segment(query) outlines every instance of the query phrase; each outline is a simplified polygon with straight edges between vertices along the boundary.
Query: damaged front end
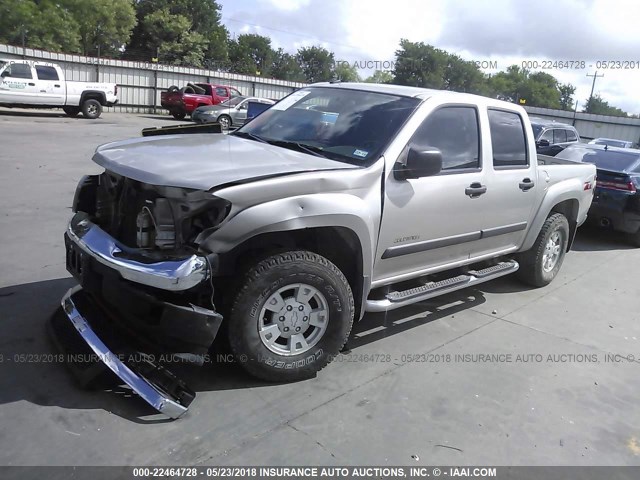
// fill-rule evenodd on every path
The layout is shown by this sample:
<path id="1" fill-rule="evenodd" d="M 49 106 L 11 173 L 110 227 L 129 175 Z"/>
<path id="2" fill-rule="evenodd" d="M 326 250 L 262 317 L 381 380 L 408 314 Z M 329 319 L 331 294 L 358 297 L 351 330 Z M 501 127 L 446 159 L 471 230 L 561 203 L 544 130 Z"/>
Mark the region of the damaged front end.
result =
<path id="1" fill-rule="evenodd" d="M 78 185 L 73 206 L 74 215 L 65 234 L 67 268 L 81 285 L 69 291 L 62 300 L 63 315 L 54 317 L 51 326 L 57 344 L 69 353 L 88 353 L 94 361 L 80 368 L 84 384 L 106 367 L 156 409 L 174 419 L 184 413 L 195 394 L 153 358 L 202 358 L 212 345 L 222 321 L 213 304 L 213 287 L 212 276 L 217 264 L 217 255 L 199 249 L 196 239 L 214 231 L 229 213 L 230 205 L 224 200 L 202 191 L 149 185 L 106 171 L 100 175 L 84 177 Z"/>

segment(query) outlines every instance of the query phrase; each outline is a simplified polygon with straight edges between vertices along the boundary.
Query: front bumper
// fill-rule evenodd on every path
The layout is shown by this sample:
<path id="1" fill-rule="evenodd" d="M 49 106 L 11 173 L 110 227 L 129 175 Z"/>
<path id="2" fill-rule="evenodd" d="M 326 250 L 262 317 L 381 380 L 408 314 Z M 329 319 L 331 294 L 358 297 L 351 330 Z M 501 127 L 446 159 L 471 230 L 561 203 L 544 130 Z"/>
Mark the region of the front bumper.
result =
<path id="1" fill-rule="evenodd" d="M 90 350 L 89 354 L 98 357 L 91 368 L 72 369 L 82 382 L 88 384 L 104 371 L 106 367 L 156 409 L 172 418 L 176 418 L 183 414 L 195 395 L 169 371 L 149 359 L 160 358 L 162 364 L 166 365 L 164 358 L 191 356 L 201 357 L 207 353 L 217 334 L 223 318 L 219 313 L 193 302 L 203 287 L 186 292 L 208 278 L 208 261 L 203 257 L 194 255 L 176 260 L 151 261 L 137 250 L 124 246 L 90 221 L 86 213 L 78 213 L 73 217 L 65 234 L 67 268 L 82 285 L 68 292 L 62 300 L 64 319 L 57 319 L 57 328 L 51 330 L 60 350 Z M 145 361 L 122 361 L 116 354 L 133 352 L 144 356 Z M 64 342 L 65 335 L 59 335 L 55 330 L 72 330 L 77 333 L 71 342 Z"/>
<path id="2" fill-rule="evenodd" d="M 149 362 L 146 363 L 146 368 L 141 368 L 140 364 L 136 365 L 126 361 L 127 355 L 110 348 L 100 337 L 96 332 L 89 319 L 79 308 L 76 304 L 76 300 L 81 300 L 80 296 L 85 295 L 80 286 L 67 292 L 62 299 L 61 305 L 65 316 L 69 323 L 65 325 L 54 325 L 51 329 L 57 344 L 61 345 L 60 332 L 71 325 L 91 351 L 91 355 L 101 362 L 144 400 L 160 412 L 172 418 L 178 418 L 185 413 L 195 394 L 169 372 Z M 78 352 L 67 352 L 65 353 L 78 355 Z M 146 369 L 146 374 L 140 372 Z"/>
<path id="3" fill-rule="evenodd" d="M 209 275 L 208 263 L 206 258 L 195 254 L 178 260 L 167 260 L 150 263 L 148 258 L 142 257 L 136 249 L 132 249 L 120 243 L 91 221 L 86 213 L 78 212 L 70 221 L 65 238 L 67 246 L 67 265 L 74 269 L 80 276 L 82 272 L 82 263 L 89 257 L 102 264 L 118 272 L 122 278 L 139 284 L 170 291 L 181 291 L 190 289 L 206 280 Z"/>

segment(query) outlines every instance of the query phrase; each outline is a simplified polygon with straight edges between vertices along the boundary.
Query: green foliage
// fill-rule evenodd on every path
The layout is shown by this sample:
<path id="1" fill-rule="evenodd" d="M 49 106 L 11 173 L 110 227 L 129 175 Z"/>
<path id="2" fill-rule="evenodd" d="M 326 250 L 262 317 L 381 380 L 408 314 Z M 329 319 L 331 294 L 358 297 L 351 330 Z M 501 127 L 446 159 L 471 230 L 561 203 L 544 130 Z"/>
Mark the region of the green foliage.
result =
<path id="1" fill-rule="evenodd" d="M 278 79 L 290 81 L 304 82 L 305 78 L 301 68 L 297 61 L 295 56 L 285 52 L 281 47 L 274 53 L 273 62 L 271 69 L 271 76 Z"/>
<path id="2" fill-rule="evenodd" d="M 271 47 L 271 41 L 269 37 L 253 34 L 242 34 L 237 39 L 229 43 L 229 58 L 231 65 L 231 70 L 237 73 L 249 75 L 256 75 L 269 76 L 275 54 Z"/>
<path id="3" fill-rule="evenodd" d="M 297 60 L 303 73 L 305 80 L 310 83 L 333 80 L 334 76 L 335 61 L 333 53 L 321 47 L 313 46 L 299 49 L 296 55 Z"/>
<path id="4" fill-rule="evenodd" d="M 222 68 L 228 61 L 228 32 L 220 22 L 220 7 L 215 0 L 137 0 L 136 5 L 136 16 L 139 22 L 134 30 L 125 55 L 129 58 L 148 61 L 155 57 L 162 63 L 217 68 Z"/>
<path id="5" fill-rule="evenodd" d="M 403 39 L 400 43 L 400 49 L 396 51 L 396 60 L 394 72 L 394 83 L 399 84 L 428 88 L 452 90 L 471 93 L 481 93 L 485 91 L 485 76 L 472 62 L 464 60 L 456 55 L 420 42 L 413 42 Z"/>
<path id="6" fill-rule="evenodd" d="M 629 115 L 619 108 L 615 107 L 609 105 L 607 101 L 603 100 L 599 94 L 595 94 L 594 96 L 588 99 L 582 112 L 597 114 L 615 116 L 626 117 Z"/>
<path id="7" fill-rule="evenodd" d="M 393 74 L 387 71 L 376 70 L 373 74 L 364 80 L 365 82 L 370 83 L 378 83 L 385 84 L 392 83 L 394 79 Z"/>
<path id="8" fill-rule="evenodd" d="M 562 84 L 557 87 L 560 93 L 560 98 L 559 102 L 560 104 L 560 108 L 564 110 L 574 110 L 573 100 L 572 98 L 575 92 L 576 87 L 571 84 Z"/>
<path id="9" fill-rule="evenodd" d="M 346 61 L 340 61 L 336 62 L 334 70 L 335 79 L 344 82 L 360 82 L 361 80 L 356 67 L 352 64 Z"/>

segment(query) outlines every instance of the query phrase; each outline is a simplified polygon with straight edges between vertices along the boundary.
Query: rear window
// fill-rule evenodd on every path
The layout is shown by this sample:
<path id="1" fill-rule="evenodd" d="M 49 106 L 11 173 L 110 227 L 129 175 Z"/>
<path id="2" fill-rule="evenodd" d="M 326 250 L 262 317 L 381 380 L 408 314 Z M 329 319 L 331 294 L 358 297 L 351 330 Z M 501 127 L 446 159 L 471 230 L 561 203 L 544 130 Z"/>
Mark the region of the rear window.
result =
<path id="1" fill-rule="evenodd" d="M 567 141 L 567 137 L 566 130 L 562 129 L 554 129 L 553 132 L 553 139 L 554 137 L 553 143 L 564 143 Z"/>
<path id="2" fill-rule="evenodd" d="M 575 131 L 571 130 L 568 130 L 566 131 L 567 135 L 567 141 L 572 142 L 578 141 L 577 140 L 577 136 Z"/>
<path id="3" fill-rule="evenodd" d="M 493 163 L 495 167 L 528 167 L 528 162 L 524 125 L 521 117 L 517 113 L 498 110 L 489 110 L 488 112 L 493 150 Z"/>
<path id="4" fill-rule="evenodd" d="M 570 146 L 557 154 L 558 158 L 579 162 L 595 164 L 597 168 L 605 170 L 618 171 L 626 171 L 635 166 L 640 158 L 640 152 L 626 152 L 600 149 L 577 146 Z"/>
<path id="5" fill-rule="evenodd" d="M 59 80 L 58 74 L 55 68 L 47 66 L 35 66 L 38 79 L 43 80 L 55 81 Z"/>

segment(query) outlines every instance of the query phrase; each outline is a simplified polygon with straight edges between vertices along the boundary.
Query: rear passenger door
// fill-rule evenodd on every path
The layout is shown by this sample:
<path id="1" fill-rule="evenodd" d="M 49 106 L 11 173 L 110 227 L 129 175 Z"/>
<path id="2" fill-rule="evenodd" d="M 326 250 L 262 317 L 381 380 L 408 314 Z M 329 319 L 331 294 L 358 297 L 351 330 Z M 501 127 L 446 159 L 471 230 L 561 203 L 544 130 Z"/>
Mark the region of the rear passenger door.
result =
<path id="1" fill-rule="evenodd" d="M 53 66 L 43 65 L 36 65 L 35 67 L 37 79 L 37 87 L 41 100 L 40 104 L 49 105 L 63 106 L 65 103 L 65 90 L 63 81 L 62 81 L 58 72 Z"/>
<path id="2" fill-rule="evenodd" d="M 472 257 L 482 257 L 516 250 L 521 244 L 532 216 L 536 193 L 541 186 L 537 184 L 536 169 L 537 158 L 530 158 L 525 127 L 525 119 L 516 111 L 489 108 L 487 112 L 491 141 L 491 158 L 487 160 L 490 173 L 487 178 L 487 192 L 484 196 L 484 204 L 482 238 L 473 244 Z"/>

